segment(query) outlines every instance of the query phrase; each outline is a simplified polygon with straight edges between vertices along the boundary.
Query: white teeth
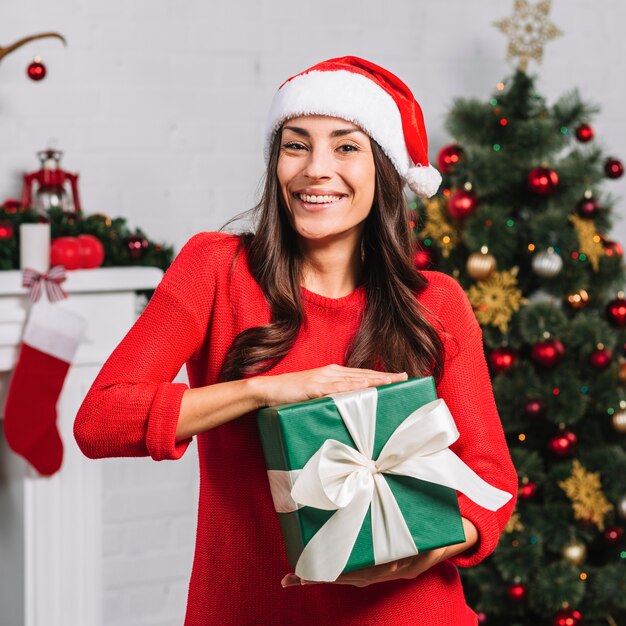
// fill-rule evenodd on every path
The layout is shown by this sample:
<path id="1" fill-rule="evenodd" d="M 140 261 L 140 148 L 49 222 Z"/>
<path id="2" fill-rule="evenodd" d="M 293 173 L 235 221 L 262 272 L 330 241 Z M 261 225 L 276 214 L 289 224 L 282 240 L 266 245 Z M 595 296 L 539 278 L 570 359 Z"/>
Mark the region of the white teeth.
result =
<path id="1" fill-rule="evenodd" d="M 333 203 L 341 199 L 341 196 L 326 195 L 320 196 L 311 195 L 303 194 L 295 194 L 303 201 L 309 203 Z"/>

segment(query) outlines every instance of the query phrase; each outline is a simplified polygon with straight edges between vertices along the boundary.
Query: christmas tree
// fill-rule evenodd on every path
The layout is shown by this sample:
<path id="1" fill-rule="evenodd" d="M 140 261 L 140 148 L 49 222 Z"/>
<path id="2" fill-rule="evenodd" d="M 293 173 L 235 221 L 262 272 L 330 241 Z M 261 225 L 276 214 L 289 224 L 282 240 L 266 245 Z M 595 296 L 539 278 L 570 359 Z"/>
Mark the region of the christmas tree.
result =
<path id="1" fill-rule="evenodd" d="M 456 99 L 446 123 L 455 143 L 442 148 L 437 160 L 445 178 L 439 195 L 413 206 L 417 247 L 415 259 L 421 269 L 433 268 L 453 275 L 466 291 L 481 327 L 496 400 L 519 479 L 518 504 L 494 554 L 476 568 L 462 571 L 468 602 L 479 614 L 480 623 L 496 626 L 551 624 L 558 626 L 613 626 L 626 624 L 626 423 L 626 300 L 622 290 L 626 284 L 622 246 L 608 238 L 617 199 L 605 192 L 603 183 L 624 173 L 620 160 L 604 155 L 595 142 L 591 121 L 597 111 L 574 90 L 550 107 L 535 88 L 535 79 L 525 72 L 528 58 L 540 59 L 541 43 L 559 32 L 544 19 L 538 19 L 537 39 L 525 48 L 515 32 L 528 35 L 528 4 L 517 0 L 515 17 L 498 25 L 512 36 L 510 50 L 522 60 L 516 74 L 496 86 L 491 98 L 483 102 L 472 99 Z M 544 2 L 534 8 L 540 12 L 550 5 Z"/>

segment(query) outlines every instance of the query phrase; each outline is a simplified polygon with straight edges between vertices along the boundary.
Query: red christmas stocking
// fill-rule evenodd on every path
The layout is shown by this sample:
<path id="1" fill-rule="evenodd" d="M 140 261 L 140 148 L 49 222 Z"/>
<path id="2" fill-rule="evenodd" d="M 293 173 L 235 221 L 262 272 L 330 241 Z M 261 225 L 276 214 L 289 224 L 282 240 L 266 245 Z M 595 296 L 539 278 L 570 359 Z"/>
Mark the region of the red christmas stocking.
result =
<path id="1" fill-rule="evenodd" d="M 57 304 L 50 304 L 44 298 L 33 305 L 25 328 L 19 355 L 9 388 L 4 415 L 4 430 L 7 442 L 14 451 L 22 456 L 42 474 L 51 476 L 60 468 L 63 456 L 63 446 L 56 424 L 56 404 L 71 362 L 84 333 L 85 321 L 81 316 Z"/>

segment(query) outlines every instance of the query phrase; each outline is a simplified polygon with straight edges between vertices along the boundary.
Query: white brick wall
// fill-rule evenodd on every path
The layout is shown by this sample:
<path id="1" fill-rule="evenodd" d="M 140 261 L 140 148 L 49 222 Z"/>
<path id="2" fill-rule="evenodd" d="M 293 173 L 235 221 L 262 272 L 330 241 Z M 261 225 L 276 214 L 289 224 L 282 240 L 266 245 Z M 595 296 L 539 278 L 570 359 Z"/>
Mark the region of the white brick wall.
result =
<path id="1" fill-rule="evenodd" d="M 0 199 L 20 195 L 20 173 L 37 168 L 35 152 L 51 144 L 65 151 L 64 167 L 80 173 L 80 187 L 85 211 L 122 215 L 153 237 L 173 243 L 178 250 L 193 232 L 218 228 L 227 218 L 252 206 L 263 167 L 261 152 L 264 118 L 272 93 L 285 78 L 324 58 L 350 53 L 369 58 L 395 71 L 411 86 L 423 106 L 428 124 L 432 158 L 448 140 L 442 124 L 453 98 L 462 94 L 486 98 L 497 82 L 512 72 L 505 60 L 506 40 L 491 24 L 510 13 L 512 2 L 467 0 L 374 2 L 370 0 L 319 0 L 312 4 L 287 0 L 185 0 L 110 0 L 103 2 L 25 0 L 2 3 L 0 10 L 0 45 L 7 45 L 22 35 L 57 29 L 68 38 L 68 48 L 53 40 L 31 45 L 8 56 L 0 66 Z M 174 626 L 182 622 L 194 540 L 197 485 L 195 446 L 177 463 L 130 459 L 105 461 L 104 522 L 104 626 Z M 622 28 L 626 18 L 626 3 L 618 1 L 555 0 L 551 17 L 566 35 L 548 45 L 538 87 L 551 101 L 575 86 L 604 109 L 594 125 L 604 148 L 626 161 L 626 120 L 622 114 L 626 89 L 620 63 L 625 51 Z M 23 75 L 34 54 L 41 54 L 50 73 L 37 85 Z M 626 197 L 626 178 L 606 184 L 606 189 Z M 621 222 L 612 235 L 626 244 L 626 224 Z"/>

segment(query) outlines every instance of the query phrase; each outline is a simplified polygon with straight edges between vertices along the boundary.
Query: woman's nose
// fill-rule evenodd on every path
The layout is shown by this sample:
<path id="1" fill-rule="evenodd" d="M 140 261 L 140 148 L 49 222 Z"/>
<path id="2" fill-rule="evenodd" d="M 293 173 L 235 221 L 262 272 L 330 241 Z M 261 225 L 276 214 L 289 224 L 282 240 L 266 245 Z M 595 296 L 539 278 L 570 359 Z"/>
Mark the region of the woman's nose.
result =
<path id="1" fill-rule="evenodd" d="M 307 177 L 313 179 L 317 179 L 330 178 L 332 171 L 332 160 L 329 155 L 328 151 L 319 149 L 311 149 L 308 155 L 303 174 Z"/>

